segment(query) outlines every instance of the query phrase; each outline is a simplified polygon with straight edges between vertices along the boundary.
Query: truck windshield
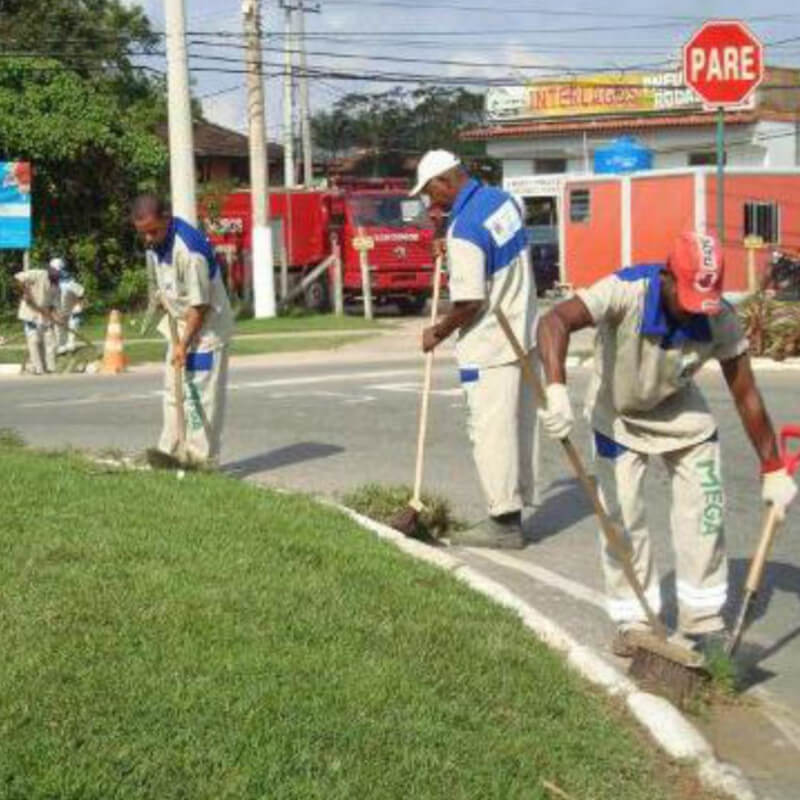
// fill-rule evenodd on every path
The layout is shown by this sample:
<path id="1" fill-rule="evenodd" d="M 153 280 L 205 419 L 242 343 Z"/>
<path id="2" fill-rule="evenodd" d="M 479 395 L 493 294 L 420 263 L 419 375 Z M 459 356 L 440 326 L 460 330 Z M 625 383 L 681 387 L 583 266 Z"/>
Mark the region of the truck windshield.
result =
<path id="1" fill-rule="evenodd" d="M 432 226 L 424 206 L 418 198 L 412 198 L 402 194 L 376 194 L 350 197 L 347 201 L 353 222 L 356 226 L 401 228 L 408 227 L 426 228 Z"/>

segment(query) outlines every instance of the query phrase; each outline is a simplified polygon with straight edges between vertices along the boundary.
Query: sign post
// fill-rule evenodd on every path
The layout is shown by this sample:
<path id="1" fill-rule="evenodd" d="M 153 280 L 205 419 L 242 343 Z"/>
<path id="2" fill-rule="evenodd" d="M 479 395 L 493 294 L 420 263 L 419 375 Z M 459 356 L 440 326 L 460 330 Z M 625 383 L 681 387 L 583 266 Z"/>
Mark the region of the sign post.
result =
<path id="1" fill-rule="evenodd" d="M 353 238 L 352 243 L 353 247 L 358 251 L 360 264 L 362 287 L 362 291 L 364 306 L 364 317 L 369 320 L 373 320 L 373 311 L 371 281 L 367 253 L 374 248 L 374 238 L 364 235 L 362 230 L 359 227 L 357 236 Z"/>
<path id="2" fill-rule="evenodd" d="M 752 294 L 757 291 L 755 260 L 756 251 L 764 247 L 764 241 L 762 237 L 755 235 L 748 235 L 743 242 L 744 246 L 747 251 L 747 278 L 748 292 Z"/>
<path id="3" fill-rule="evenodd" d="M 717 235 L 721 243 L 725 243 L 724 212 L 724 164 L 725 160 L 724 115 L 726 109 L 742 106 L 753 100 L 753 93 L 762 80 L 764 73 L 763 47 L 760 41 L 743 22 L 735 20 L 713 20 L 705 23 L 696 31 L 683 48 L 683 69 L 686 83 L 701 99 L 705 108 L 717 111 L 716 140 L 717 186 Z"/>
<path id="4" fill-rule="evenodd" d="M 724 119 L 725 112 L 723 107 L 718 107 L 717 112 L 716 135 L 716 173 L 717 177 L 716 186 L 717 205 L 716 212 L 716 224 L 718 237 L 721 244 L 725 243 L 724 191 L 725 142 Z"/>

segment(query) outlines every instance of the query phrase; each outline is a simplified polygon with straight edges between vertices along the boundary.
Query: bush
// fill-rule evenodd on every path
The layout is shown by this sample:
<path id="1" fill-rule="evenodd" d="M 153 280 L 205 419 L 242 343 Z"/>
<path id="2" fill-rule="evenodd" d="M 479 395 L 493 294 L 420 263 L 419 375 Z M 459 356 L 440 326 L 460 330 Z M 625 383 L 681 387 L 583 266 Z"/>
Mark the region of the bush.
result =
<path id="1" fill-rule="evenodd" d="M 145 307 L 148 299 L 148 284 L 147 273 L 145 269 L 127 268 L 122 271 L 119 283 L 110 297 L 110 303 L 113 307 L 130 311 L 136 309 Z"/>
<path id="2" fill-rule="evenodd" d="M 751 355 L 768 357 L 778 360 L 800 355 L 800 303 L 789 301 L 778 301 L 759 293 L 742 304 L 738 309 L 741 320 L 750 344 Z"/>

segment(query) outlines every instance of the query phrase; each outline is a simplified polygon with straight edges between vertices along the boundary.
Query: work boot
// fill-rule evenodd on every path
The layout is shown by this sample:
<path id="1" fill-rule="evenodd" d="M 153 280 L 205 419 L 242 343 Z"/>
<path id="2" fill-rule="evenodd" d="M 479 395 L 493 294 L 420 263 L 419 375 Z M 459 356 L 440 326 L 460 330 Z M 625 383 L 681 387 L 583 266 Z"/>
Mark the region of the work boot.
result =
<path id="1" fill-rule="evenodd" d="M 449 538 L 452 545 L 471 547 L 483 547 L 505 549 L 523 549 L 525 545 L 521 523 L 521 512 L 517 511 L 495 517 L 491 517 L 466 530 L 454 532 Z"/>
<path id="2" fill-rule="evenodd" d="M 611 644 L 611 650 L 614 655 L 623 658 L 632 658 L 637 648 L 636 639 L 636 634 L 641 634 L 654 635 L 653 627 L 647 621 L 635 621 L 620 624 L 614 637 Z"/>

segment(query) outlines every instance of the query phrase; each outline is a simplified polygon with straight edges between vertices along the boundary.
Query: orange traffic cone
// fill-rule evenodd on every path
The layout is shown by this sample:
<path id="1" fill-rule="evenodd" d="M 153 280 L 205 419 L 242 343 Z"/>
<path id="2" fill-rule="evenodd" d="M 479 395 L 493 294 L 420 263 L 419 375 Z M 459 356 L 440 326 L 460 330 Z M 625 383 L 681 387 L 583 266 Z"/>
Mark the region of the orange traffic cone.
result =
<path id="1" fill-rule="evenodd" d="M 124 371 L 127 365 L 127 358 L 124 353 L 121 316 L 120 312 L 116 310 L 111 310 L 105 340 L 102 366 L 100 372 L 116 374 Z"/>

